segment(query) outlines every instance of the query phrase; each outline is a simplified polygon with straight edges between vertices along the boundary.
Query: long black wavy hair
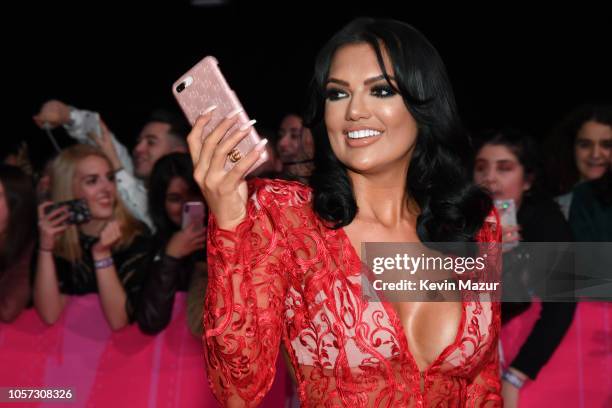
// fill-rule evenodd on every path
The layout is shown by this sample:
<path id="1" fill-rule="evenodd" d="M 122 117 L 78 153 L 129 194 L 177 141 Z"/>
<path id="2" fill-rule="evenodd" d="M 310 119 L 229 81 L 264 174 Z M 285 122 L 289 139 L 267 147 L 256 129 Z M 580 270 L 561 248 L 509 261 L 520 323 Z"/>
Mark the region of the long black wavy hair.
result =
<path id="1" fill-rule="evenodd" d="M 185 153 L 173 153 L 162 157 L 155 163 L 149 180 L 148 199 L 149 212 L 156 229 L 156 235 L 161 243 L 165 244 L 180 227 L 176 226 L 169 218 L 165 207 L 166 192 L 173 178 L 178 177 L 182 178 L 188 185 L 190 191 L 195 193 L 200 194 L 200 190 L 197 184 L 193 178 L 193 165 L 189 154 Z"/>
<path id="2" fill-rule="evenodd" d="M 325 87 L 334 53 L 341 47 L 350 44 L 367 43 L 375 50 L 379 65 L 390 86 L 403 97 L 406 107 L 418 123 L 418 134 L 416 144 L 407 174 L 407 193 L 419 204 L 420 212 L 417 221 L 417 233 L 422 242 L 458 242 L 473 241 L 492 205 L 490 197 L 479 187 L 473 184 L 468 166 L 472 152 L 470 141 L 459 119 L 453 92 L 443 62 L 435 49 L 423 35 L 411 26 L 399 21 L 358 17 L 333 36 L 318 54 L 315 64 L 315 70 L 310 89 L 310 100 L 305 117 L 306 124 L 312 129 L 315 139 L 315 170 L 311 178 L 313 190 L 313 208 L 320 218 L 332 223 L 335 229 L 351 224 L 358 210 L 350 181 L 345 167 L 335 156 L 330 145 L 324 121 L 325 99 Z M 383 49 L 388 55 L 392 63 L 397 88 L 392 84 L 384 66 Z"/>

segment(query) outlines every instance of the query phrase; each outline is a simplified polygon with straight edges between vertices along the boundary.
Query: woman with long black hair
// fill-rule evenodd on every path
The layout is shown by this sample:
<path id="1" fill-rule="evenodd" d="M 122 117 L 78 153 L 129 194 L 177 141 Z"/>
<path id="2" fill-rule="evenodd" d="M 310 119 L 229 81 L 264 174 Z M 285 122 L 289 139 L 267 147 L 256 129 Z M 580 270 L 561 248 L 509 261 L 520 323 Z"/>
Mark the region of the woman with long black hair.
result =
<path id="1" fill-rule="evenodd" d="M 202 128 L 210 119 L 210 113 L 198 119 L 188 139 L 196 176 L 210 209 L 208 246 L 209 278 L 204 319 L 208 379 L 217 398 L 226 406 L 256 406 L 271 386 L 280 341 L 287 347 L 297 380 L 302 406 L 403 407 L 430 406 L 501 406 L 497 345 L 500 322 L 499 304 L 491 302 L 369 302 L 363 295 L 360 250 L 362 242 L 426 242 L 431 241 L 496 242 L 500 239 L 490 197 L 472 182 L 467 170 L 469 142 L 459 120 L 451 87 L 441 60 L 433 46 L 413 27 L 397 21 L 362 18 L 349 23 L 324 46 L 317 57 L 307 124 L 314 132 L 316 158 L 310 188 L 298 182 L 255 179 L 246 183 L 244 176 L 266 145 L 264 140 L 229 172 L 223 168 L 228 153 L 248 130 L 237 131 L 222 139 L 237 119 L 228 116 L 212 133 L 202 136 Z"/>

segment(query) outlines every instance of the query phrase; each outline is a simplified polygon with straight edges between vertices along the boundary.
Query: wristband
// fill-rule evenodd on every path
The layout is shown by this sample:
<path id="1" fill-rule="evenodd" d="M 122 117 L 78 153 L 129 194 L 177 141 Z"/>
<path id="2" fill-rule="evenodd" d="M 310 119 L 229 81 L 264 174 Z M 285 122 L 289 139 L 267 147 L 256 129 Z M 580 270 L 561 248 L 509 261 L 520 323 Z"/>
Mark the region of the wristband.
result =
<path id="1" fill-rule="evenodd" d="M 514 386 L 518 389 L 521 389 L 523 386 L 525 381 L 521 379 L 515 374 L 508 370 L 507 370 L 503 372 L 502 377 L 505 380 Z"/>
<path id="2" fill-rule="evenodd" d="M 107 268 L 113 265 L 114 265 L 113 259 L 112 257 L 108 257 L 100 260 L 94 261 L 95 270 L 96 269 L 100 269 Z"/>

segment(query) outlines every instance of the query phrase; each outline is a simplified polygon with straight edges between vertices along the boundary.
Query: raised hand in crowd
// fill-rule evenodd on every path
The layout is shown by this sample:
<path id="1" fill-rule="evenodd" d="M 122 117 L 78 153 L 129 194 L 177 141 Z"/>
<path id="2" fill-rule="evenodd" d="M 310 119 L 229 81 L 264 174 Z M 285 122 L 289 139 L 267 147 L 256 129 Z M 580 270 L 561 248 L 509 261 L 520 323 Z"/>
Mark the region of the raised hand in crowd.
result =
<path id="1" fill-rule="evenodd" d="M 105 225 L 100 234 L 98 242 L 92 246 L 92 254 L 94 259 L 109 257 L 111 256 L 111 252 L 113 245 L 117 243 L 121 237 L 121 231 L 120 226 L 118 221 L 112 220 Z"/>
<path id="2" fill-rule="evenodd" d="M 61 235 L 68 227 L 69 225 L 64 222 L 68 219 L 70 215 L 65 206 L 57 208 L 48 213 L 44 213 L 46 208 L 53 204 L 51 201 L 46 201 L 38 206 L 39 228 L 39 244 L 40 250 L 51 252 L 53 251 L 57 237 Z"/>
<path id="3" fill-rule="evenodd" d="M 47 124 L 54 128 L 70 123 L 70 107 L 66 104 L 58 100 L 49 100 L 43 104 L 38 114 L 33 117 L 35 123 L 41 128 Z"/>
<path id="4" fill-rule="evenodd" d="M 206 240 L 206 228 L 198 229 L 195 225 L 191 225 L 186 228 L 178 231 L 173 234 L 166 247 L 165 254 L 178 259 L 183 258 L 193 253 L 198 250 L 203 250 Z"/>
<path id="5" fill-rule="evenodd" d="M 117 150 L 113 141 L 112 135 L 104 121 L 100 118 L 100 129 L 101 133 L 99 136 L 93 133 L 88 134 L 89 137 L 95 144 L 109 159 L 115 172 L 123 168 L 123 166 L 118 154 Z"/>
<path id="6" fill-rule="evenodd" d="M 228 116 L 208 135 L 202 135 L 204 126 L 212 119 L 212 113 L 208 112 L 197 120 L 187 139 L 191 156 L 194 164 L 194 178 L 200 187 L 211 212 L 215 215 L 218 226 L 223 229 L 232 230 L 246 217 L 247 185 L 245 178 L 247 172 L 265 150 L 267 139 L 264 139 L 229 171 L 224 168 L 227 156 L 231 149 L 243 138 L 248 134 L 250 127 L 245 125 L 222 141 L 221 140 L 238 119 L 238 112 Z"/>

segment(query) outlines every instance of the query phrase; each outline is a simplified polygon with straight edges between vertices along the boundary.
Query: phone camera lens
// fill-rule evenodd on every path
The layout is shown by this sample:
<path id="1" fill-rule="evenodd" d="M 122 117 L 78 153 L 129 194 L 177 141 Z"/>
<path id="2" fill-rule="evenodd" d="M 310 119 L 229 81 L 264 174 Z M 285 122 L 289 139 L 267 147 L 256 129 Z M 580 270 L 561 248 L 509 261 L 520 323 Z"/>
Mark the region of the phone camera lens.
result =
<path id="1" fill-rule="evenodd" d="M 186 85 L 185 87 L 185 82 L 181 82 L 176 88 L 176 90 L 179 94 L 181 92 L 185 89 Z"/>

